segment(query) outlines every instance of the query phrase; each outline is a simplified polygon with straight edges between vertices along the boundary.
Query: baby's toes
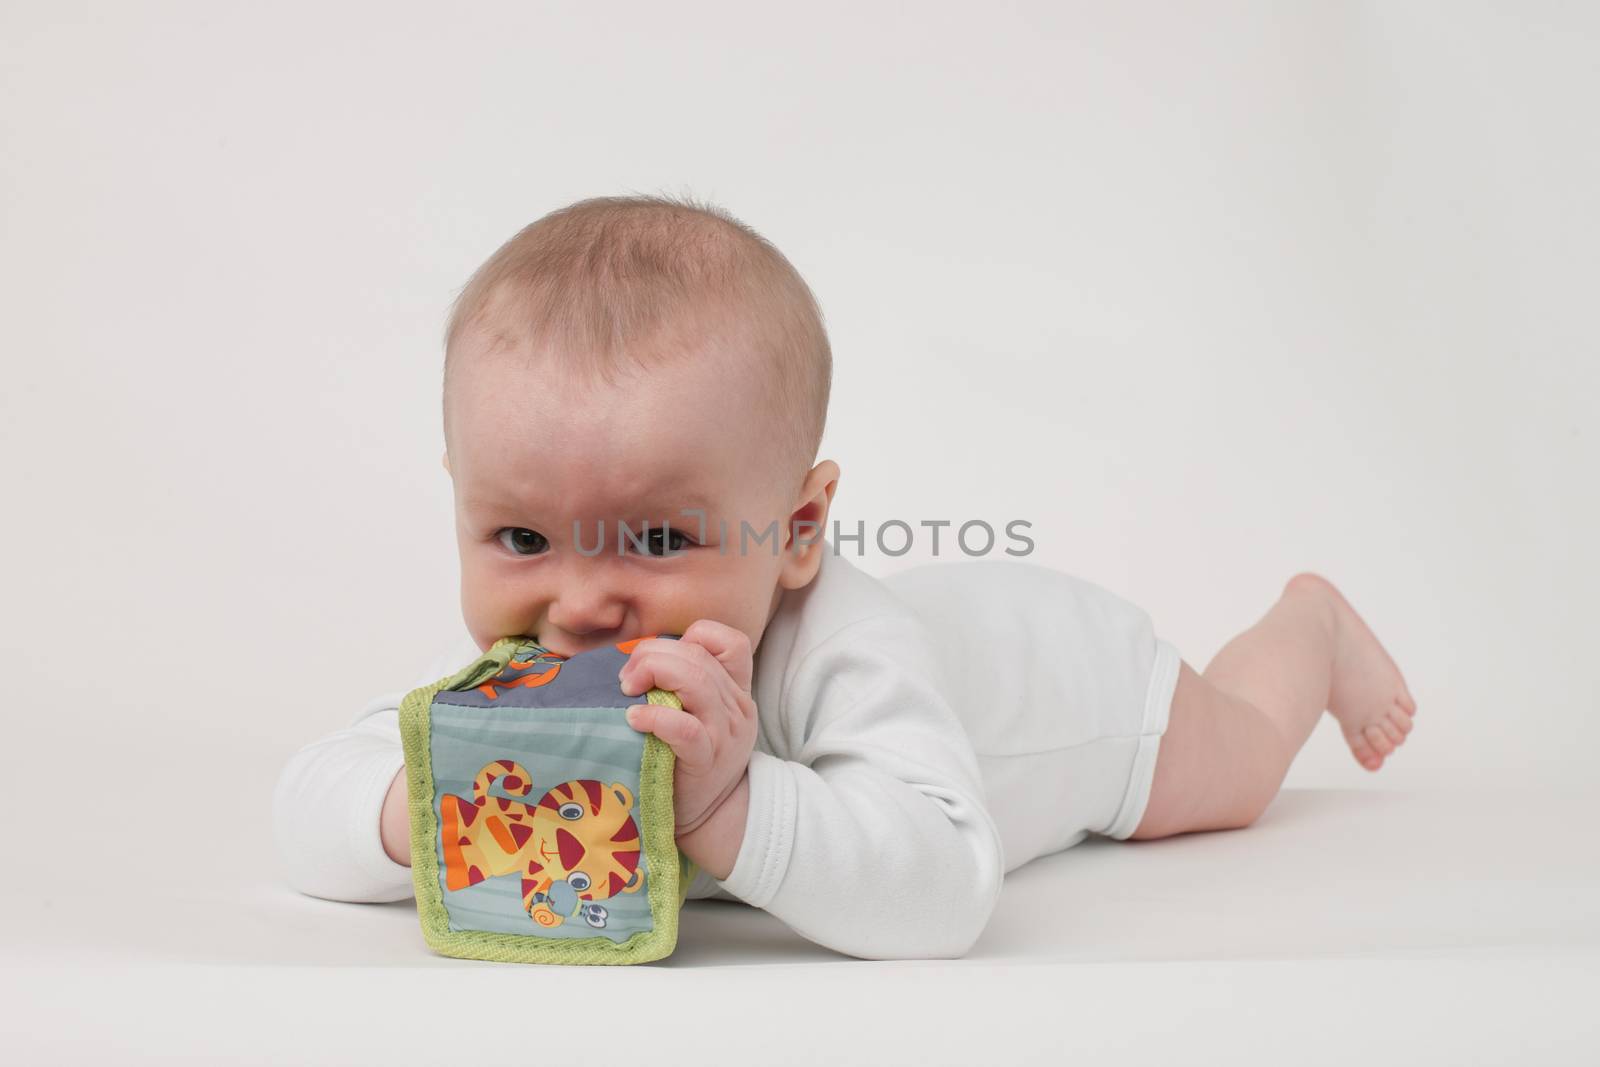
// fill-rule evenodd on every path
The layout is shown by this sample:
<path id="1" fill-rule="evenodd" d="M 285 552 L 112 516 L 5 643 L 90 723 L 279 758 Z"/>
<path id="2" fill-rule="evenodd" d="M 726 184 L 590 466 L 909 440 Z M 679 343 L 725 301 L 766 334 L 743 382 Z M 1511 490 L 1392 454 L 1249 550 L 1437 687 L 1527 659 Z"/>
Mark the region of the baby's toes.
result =
<path id="1" fill-rule="evenodd" d="M 1382 732 L 1394 746 L 1398 747 L 1404 743 L 1405 735 L 1393 721 L 1391 717 L 1383 717 L 1376 721 Z"/>
<path id="2" fill-rule="evenodd" d="M 1377 723 L 1371 723 L 1364 728 L 1363 733 L 1369 742 L 1379 755 L 1386 757 L 1394 751 L 1395 745 L 1383 731 Z"/>
<path id="3" fill-rule="evenodd" d="M 1411 716 L 1402 709 L 1397 707 L 1389 711 L 1389 719 L 1402 735 L 1409 734 L 1413 728 L 1414 724 Z"/>
<path id="4" fill-rule="evenodd" d="M 1357 761 L 1368 770 L 1378 770 L 1383 761 L 1383 756 L 1377 753 L 1361 732 L 1355 732 L 1347 738 L 1353 754 Z"/>

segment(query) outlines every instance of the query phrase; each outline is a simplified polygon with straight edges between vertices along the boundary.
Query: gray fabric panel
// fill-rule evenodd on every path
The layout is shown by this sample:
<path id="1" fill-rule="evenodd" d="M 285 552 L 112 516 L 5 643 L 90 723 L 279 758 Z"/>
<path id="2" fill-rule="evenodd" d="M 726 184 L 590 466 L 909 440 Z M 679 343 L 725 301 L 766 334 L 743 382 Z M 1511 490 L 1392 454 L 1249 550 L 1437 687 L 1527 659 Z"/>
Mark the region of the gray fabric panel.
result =
<path id="1" fill-rule="evenodd" d="M 435 704 L 485 708 L 622 708 L 645 701 L 643 693 L 631 697 L 622 693 L 617 674 L 629 657 L 611 644 L 583 652 L 565 660 L 552 657 L 530 639 L 517 648 L 511 660 L 532 664 L 520 669 L 509 666 L 478 686 L 459 691 L 440 691 L 435 698 Z M 522 679 L 541 676 L 553 670 L 557 672 L 551 680 L 537 687 L 519 683 Z M 491 686 L 495 694 L 492 699 L 483 688 Z M 662 638 L 677 639 L 677 635 L 661 634 Z"/>

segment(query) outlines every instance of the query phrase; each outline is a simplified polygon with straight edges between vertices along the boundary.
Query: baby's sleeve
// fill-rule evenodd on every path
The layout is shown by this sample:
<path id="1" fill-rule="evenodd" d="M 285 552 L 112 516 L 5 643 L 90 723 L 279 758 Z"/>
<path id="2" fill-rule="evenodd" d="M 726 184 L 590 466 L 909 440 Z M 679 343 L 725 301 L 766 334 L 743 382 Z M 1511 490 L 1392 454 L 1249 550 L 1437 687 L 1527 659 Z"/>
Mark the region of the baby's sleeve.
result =
<path id="1" fill-rule="evenodd" d="M 854 622 L 809 651 L 786 684 L 779 726 L 786 758 L 756 750 L 749 765 L 749 807 L 743 844 L 729 876 L 715 884 L 747 903 L 765 909 L 803 936 L 828 948 L 862 958 L 954 958 L 966 954 L 984 929 L 998 899 L 1005 868 L 1000 834 L 983 803 L 982 782 L 971 743 L 941 689 L 927 636 L 901 617 Z"/>
<path id="2" fill-rule="evenodd" d="M 432 683 L 471 662 L 458 647 L 439 656 L 413 687 L 376 696 L 362 708 L 353 724 L 305 746 L 290 757 L 279 776 L 271 804 L 274 835 L 284 877 L 293 889 L 313 897 L 350 902 L 392 902 L 413 896 L 412 868 L 393 861 L 383 847 L 380 828 L 381 809 L 390 786 L 405 763 L 398 720 L 400 703 L 410 690 Z"/>

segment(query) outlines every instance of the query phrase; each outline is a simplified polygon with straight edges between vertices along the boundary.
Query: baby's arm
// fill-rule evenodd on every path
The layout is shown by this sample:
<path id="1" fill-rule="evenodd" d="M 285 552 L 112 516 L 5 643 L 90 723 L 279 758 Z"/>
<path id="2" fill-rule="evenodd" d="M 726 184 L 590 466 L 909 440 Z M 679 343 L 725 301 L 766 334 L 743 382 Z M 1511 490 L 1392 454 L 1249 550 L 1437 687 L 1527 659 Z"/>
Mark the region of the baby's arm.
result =
<path id="1" fill-rule="evenodd" d="M 410 826 L 406 771 L 403 765 L 393 781 L 385 799 L 380 817 L 380 836 L 386 854 L 395 862 L 406 866 L 410 866 Z"/>
<path id="2" fill-rule="evenodd" d="M 465 634 L 433 660 L 410 688 L 379 695 L 362 709 L 355 723 L 298 750 L 280 773 L 273 800 L 274 831 L 287 882 L 299 892 L 327 899 L 357 902 L 403 901 L 414 894 L 409 864 L 409 816 L 405 793 L 404 754 L 399 728 L 399 704 L 410 690 L 430 684 L 470 664 L 479 652 Z"/>
<path id="3" fill-rule="evenodd" d="M 749 768 L 749 814 L 743 845 L 729 877 L 716 883 L 726 891 L 774 915 L 811 941 L 863 958 L 953 958 L 965 954 L 981 934 L 998 898 L 1005 867 L 999 833 L 982 803 L 982 785 L 970 740 L 939 688 L 925 635 L 897 616 L 857 621 L 812 649 L 788 681 L 775 748 L 790 759 L 755 750 Z"/>
<path id="4" fill-rule="evenodd" d="M 385 849 L 379 824 L 384 801 L 404 760 L 396 706 L 379 711 L 296 752 L 284 766 L 273 799 L 274 828 L 287 882 L 299 892 L 327 899 L 358 902 L 383 902 L 407 899 L 413 892 L 410 868 L 395 862 Z"/>

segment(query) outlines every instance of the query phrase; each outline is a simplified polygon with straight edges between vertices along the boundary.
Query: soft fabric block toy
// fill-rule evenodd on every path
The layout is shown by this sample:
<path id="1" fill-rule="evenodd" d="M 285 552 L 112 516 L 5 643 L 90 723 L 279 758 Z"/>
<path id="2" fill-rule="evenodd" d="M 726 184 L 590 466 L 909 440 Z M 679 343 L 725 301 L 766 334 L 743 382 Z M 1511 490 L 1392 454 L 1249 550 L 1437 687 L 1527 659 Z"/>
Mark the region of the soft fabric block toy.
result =
<path id="1" fill-rule="evenodd" d="M 663 958 L 675 949 L 678 915 L 696 868 L 675 846 L 673 792 L 674 754 L 664 742 L 627 724 L 626 708 L 641 702 L 682 706 L 670 690 L 652 689 L 642 697 L 625 695 L 616 676 L 640 638 L 562 657 L 519 635 L 502 638 L 464 670 L 407 695 L 399 711 L 408 781 L 413 876 L 419 917 L 427 945 L 443 955 L 506 962 L 587 964 L 636 963 Z"/>

